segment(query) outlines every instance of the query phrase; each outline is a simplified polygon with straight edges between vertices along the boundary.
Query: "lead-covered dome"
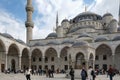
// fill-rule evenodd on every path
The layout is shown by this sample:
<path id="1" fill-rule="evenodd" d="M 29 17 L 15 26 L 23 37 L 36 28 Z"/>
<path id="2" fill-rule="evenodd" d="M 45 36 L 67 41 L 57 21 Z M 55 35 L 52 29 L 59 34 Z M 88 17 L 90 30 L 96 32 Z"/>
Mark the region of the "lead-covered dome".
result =
<path id="1" fill-rule="evenodd" d="M 57 36 L 57 34 L 55 33 L 51 33 L 45 38 L 56 38 Z"/>
<path id="2" fill-rule="evenodd" d="M 103 17 L 110 16 L 114 16 L 110 13 L 107 13 L 103 15 Z"/>
<path id="3" fill-rule="evenodd" d="M 14 39 L 10 34 L 6 33 L 2 33 L 3 36 L 11 39 Z"/>
<path id="4" fill-rule="evenodd" d="M 95 43 L 96 42 L 108 41 L 108 38 L 104 37 L 99 37 L 95 39 Z"/>
<path id="5" fill-rule="evenodd" d="M 120 40 L 120 36 L 117 36 L 113 38 L 112 41 L 119 41 Z"/>
<path id="6" fill-rule="evenodd" d="M 76 42 L 71 46 L 74 47 L 80 47 L 85 46 L 89 46 L 89 43 L 84 41 L 79 41 L 81 42 Z"/>
<path id="7" fill-rule="evenodd" d="M 64 44 L 73 44 L 75 42 L 71 40 L 65 40 L 61 43 Z"/>
<path id="8" fill-rule="evenodd" d="M 69 22 L 68 19 L 64 19 L 63 18 L 62 23 L 65 22 Z"/>
<path id="9" fill-rule="evenodd" d="M 44 44 L 39 42 L 37 42 L 32 46 L 44 46 Z"/>
<path id="10" fill-rule="evenodd" d="M 20 43 L 25 44 L 25 42 L 19 39 L 16 39 L 16 41 Z"/>
<path id="11" fill-rule="evenodd" d="M 101 16 L 95 13 L 90 12 L 86 11 L 88 12 L 84 12 L 77 15 L 73 20 L 73 22 L 77 23 L 78 22 L 84 20 L 101 20 L 103 18 Z"/>
<path id="12" fill-rule="evenodd" d="M 58 45 L 61 44 L 56 41 L 51 41 L 46 44 L 47 45 Z"/>

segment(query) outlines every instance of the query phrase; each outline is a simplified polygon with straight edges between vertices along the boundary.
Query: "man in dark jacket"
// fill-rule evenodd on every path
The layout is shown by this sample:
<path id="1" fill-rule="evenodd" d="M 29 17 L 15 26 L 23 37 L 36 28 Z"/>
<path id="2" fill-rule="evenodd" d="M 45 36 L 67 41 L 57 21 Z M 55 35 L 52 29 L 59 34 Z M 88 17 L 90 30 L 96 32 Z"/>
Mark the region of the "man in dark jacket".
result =
<path id="1" fill-rule="evenodd" d="M 71 77 L 71 80 L 74 80 L 74 71 L 72 67 L 69 73 Z"/>
<path id="2" fill-rule="evenodd" d="M 82 80 L 86 80 L 86 79 L 88 75 L 87 76 L 87 71 L 83 68 L 81 72 L 81 76 Z"/>

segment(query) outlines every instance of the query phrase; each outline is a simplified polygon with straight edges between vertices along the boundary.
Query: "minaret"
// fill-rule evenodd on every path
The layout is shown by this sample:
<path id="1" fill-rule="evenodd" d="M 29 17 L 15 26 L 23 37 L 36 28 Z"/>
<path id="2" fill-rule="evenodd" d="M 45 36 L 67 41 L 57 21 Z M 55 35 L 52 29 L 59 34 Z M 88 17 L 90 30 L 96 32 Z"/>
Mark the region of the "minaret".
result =
<path id="1" fill-rule="evenodd" d="M 58 13 L 57 11 L 56 20 L 56 29 L 58 26 Z"/>
<path id="2" fill-rule="evenodd" d="M 119 23 L 118 21 L 119 28 L 120 26 L 120 0 L 119 3 L 119 16 L 118 14 L 119 18 Z"/>
<path id="3" fill-rule="evenodd" d="M 32 37 L 33 33 L 32 35 L 33 31 L 32 30 L 34 26 L 34 24 L 32 20 L 32 14 L 34 10 L 32 4 L 32 0 L 27 0 L 26 10 L 27 14 L 27 19 L 25 23 L 26 29 L 27 27 L 26 35 L 27 39 L 26 37 L 26 41 L 28 44 L 31 39 L 32 41 Z"/>

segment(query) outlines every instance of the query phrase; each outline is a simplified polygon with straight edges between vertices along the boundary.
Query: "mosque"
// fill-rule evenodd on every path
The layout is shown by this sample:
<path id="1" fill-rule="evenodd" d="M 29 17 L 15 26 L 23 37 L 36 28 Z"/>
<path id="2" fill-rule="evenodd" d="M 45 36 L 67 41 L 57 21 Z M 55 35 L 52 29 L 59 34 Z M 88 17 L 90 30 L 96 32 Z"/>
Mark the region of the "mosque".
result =
<path id="1" fill-rule="evenodd" d="M 33 35 L 32 37 L 33 32 L 32 31 L 34 27 L 34 24 L 32 20 L 32 14 L 34 10 L 33 6 L 32 5 L 32 0 L 27 0 L 26 10 L 27 16 L 26 23 L 25 21 L 26 31 L 26 43 L 19 39 L 17 39 L 13 38 L 10 34 L 6 33 L 0 33 L 0 71 L 3 72 L 3 71 L 8 69 L 9 68 L 12 70 L 23 70 L 28 67 L 34 69 L 43 69 L 47 68 L 51 69 L 51 68 L 55 70 L 59 68 L 59 69 L 68 70 L 71 66 L 75 69 L 81 69 L 83 64 L 85 64 L 86 68 L 88 68 L 88 66 L 92 66 L 95 68 L 107 70 L 107 69 L 109 65 L 113 65 L 116 69 L 120 70 L 120 27 L 117 26 L 120 26 L 120 3 L 119 6 L 119 12 L 118 17 L 119 15 L 119 20 L 117 21 L 112 14 L 107 12 L 103 15 L 102 16 L 92 12 L 88 11 L 83 12 L 79 14 L 72 19 L 68 20 L 69 19 L 63 19 L 60 25 L 58 25 L 58 14 L 56 17 L 56 27 L 55 32 L 51 33 L 44 39 L 32 39 Z"/>

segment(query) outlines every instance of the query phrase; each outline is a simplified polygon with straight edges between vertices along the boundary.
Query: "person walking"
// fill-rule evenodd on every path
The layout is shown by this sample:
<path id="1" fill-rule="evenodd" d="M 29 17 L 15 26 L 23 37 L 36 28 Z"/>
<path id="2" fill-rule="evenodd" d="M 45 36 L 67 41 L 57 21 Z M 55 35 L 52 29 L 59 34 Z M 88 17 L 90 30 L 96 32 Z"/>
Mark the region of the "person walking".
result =
<path id="1" fill-rule="evenodd" d="M 91 80 L 95 80 L 96 76 L 95 71 L 94 72 L 93 68 L 91 72 L 92 78 Z"/>
<path id="2" fill-rule="evenodd" d="M 27 80 L 31 80 L 30 76 L 30 72 L 31 70 L 27 68 L 25 73 L 26 77 Z"/>
<path id="3" fill-rule="evenodd" d="M 74 80 L 74 71 L 72 67 L 69 73 L 71 77 L 71 80 Z"/>
<path id="4" fill-rule="evenodd" d="M 110 65 L 108 70 L 108 74 L 110 78 L 110 80 L 113 80 L 114 72 L 113 67 L 112 69 L 112 65 Z"/>
<path id="5" fill-rule="evenodd" d="M 87 76 L 88 78 L 87 72 L 84 68 L 84 66 L 81 72 L 81 76 L 82 80 L 86 80 Z"/>
<path id="6" fill-rule="evenodd" d="M 91 74 L 92 70 L 93 70 L 91 66 L 89 66 L 88 73 L 88 79 L 91 80 L 92 80 L 92 75 Z"/>

